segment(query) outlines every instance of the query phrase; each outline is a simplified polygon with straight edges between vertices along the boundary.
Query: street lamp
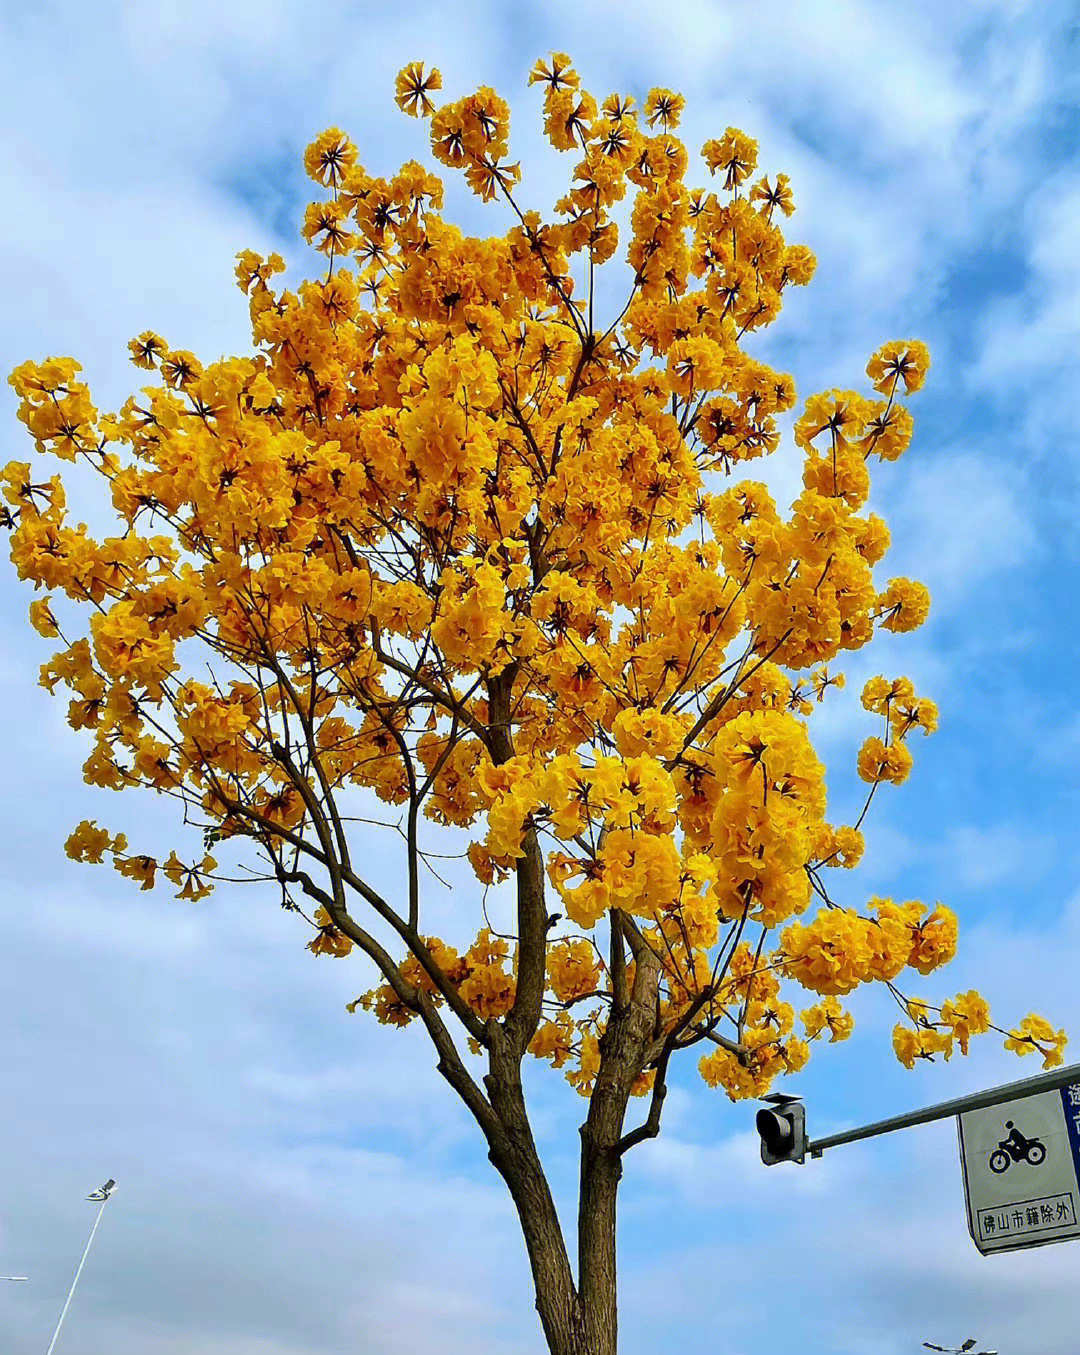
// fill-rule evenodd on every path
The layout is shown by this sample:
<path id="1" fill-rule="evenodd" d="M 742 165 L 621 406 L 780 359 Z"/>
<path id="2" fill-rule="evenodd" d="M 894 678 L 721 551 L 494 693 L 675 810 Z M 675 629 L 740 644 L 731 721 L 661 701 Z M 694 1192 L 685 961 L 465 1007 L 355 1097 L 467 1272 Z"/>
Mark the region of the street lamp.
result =
<path id="1" fill-rule="evenodd" d="M 949 1348 L 930 1342 L 923 1342 L 923 1346 L 929 1350 L 942 1353 L 942 1355 L 976 1355 L 997 1355 L 997 1351 L 973 1351 L 977 1343 L 976 1338 L 970 1338 L 959 1347 Z"/>
<path id="2" fill-rule="evenodd" d="M 101 1203 L 85 1249 L 76 1272 L 46 1355 L 52 1355 L 54 1347 L 92 1243 L 105 1206 L 116 1183 L 110 1178 L 104 1185 L 86 1197 L 90 1201 Z"/>

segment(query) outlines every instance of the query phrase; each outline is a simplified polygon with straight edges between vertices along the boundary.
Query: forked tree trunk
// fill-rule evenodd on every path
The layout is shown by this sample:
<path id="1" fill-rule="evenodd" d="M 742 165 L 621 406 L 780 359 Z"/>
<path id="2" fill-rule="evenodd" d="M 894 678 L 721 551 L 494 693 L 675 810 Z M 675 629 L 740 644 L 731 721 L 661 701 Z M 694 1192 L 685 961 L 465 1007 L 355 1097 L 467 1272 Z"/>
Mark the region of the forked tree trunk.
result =
<path id="1" fill-rule="evenodd" d="M 578 1283 L 574 1279 L 565 1241 L 550 1191 L 526 1122 L 524 1132 L 511 1151 L 492 1149 L 490 1156 L 508 1186 L 517 1211 L 530 1260 L 537 1309 L 551 1355 L 617 1355 L 616 1194 L 623 1167 L 617 1154 L 609 1151 L 598 1153 L 589 1149 L 587 1131 L 584 1127 L 578 1225 Z"/>
<path id="2" fill-rule="evenodd" d="M 623 1128 L 632 1083 L 646 1064 L 655 1039 L 657 968 L 655 961 L 640 956 L 628 1005 L 612 1013 L 600 1047 L 601 1061 L 586 1120 L 582 1126 L 578 1224 L 578 1270 L 576 1284 L 561 1226 L 528 1121 L 520 1077 L 520 1058 L 509 1053 L 497 1037 L 492 1049 L 491 1071 L 485 1081 L 490 1099 L 504 1132 L 491 1144 L 489 1156 L 505 1180 L 517 1210 L 530 1261 L 538 1311 L 551 1355 L 617 1355 L 616 1203 L 622 1171 Z"/>

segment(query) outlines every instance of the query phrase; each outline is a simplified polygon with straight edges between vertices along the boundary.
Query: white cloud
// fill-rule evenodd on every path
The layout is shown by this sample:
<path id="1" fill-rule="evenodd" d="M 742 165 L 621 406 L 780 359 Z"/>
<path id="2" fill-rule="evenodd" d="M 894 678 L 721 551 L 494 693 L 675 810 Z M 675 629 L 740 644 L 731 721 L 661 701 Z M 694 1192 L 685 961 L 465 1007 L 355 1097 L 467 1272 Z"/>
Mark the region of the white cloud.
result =
<path id="1" fill-rule="evenodd" d="M 1080 276 L 1075 263 L 1075 242 L 1080 232 L 1080 180 L 1072 170 L 1054 175 L 1041 185 L 1025 207 L 1027 285 L 990 308 L 985 321 L 982 348 L 971 377 L 982 386 L 1012 385 L 1019 379 L 1029 379 L 1032 374 L 1067 368 L 1077 374 L 1077 350 L 1080 339 Z"/>
<path id="2" fill-rule="evenodd" d="M 940 453 L 902 465 L 888 515 L 894 543 L 885 563 L 889 573 L 910 573 L 928 583 L 935 608 L 953 610 L 966 602 L 985 579 L 1030 563 L 1037 539 L 1031 503 L 1022 469 L 1007 459 L 966 451 Z"/>

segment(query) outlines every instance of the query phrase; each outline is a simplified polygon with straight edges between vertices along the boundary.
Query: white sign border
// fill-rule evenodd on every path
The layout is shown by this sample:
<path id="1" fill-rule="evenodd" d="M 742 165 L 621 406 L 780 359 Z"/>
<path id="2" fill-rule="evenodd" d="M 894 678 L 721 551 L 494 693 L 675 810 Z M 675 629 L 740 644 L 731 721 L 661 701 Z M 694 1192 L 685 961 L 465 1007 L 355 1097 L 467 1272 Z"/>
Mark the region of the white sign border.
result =
<path id="1" fill-rule="evenodd" d="M 997 1246 L 985 1251 L 978 1238 L 972 1213 L 963 1132 L 963 1115 L 959 1112 L 955 1118 L 957 1130 L 969 1235 L 981 1256 L 989 1256 L 1020 1250 L 1027 1250 L 1046 1245 L 1054 1245 L 1073 1240 L 1080 1241 L 1080 1232 L 1058 1237 L 1046 1236 L 1040 1239 L 1021 1239 L 1003 1246 Z M 1078 1186 L 1080 1186 L 1080 1172 L 1078 1172 Z M 1001 1105 L 1014 1103 L 1002 1101 Z"/>

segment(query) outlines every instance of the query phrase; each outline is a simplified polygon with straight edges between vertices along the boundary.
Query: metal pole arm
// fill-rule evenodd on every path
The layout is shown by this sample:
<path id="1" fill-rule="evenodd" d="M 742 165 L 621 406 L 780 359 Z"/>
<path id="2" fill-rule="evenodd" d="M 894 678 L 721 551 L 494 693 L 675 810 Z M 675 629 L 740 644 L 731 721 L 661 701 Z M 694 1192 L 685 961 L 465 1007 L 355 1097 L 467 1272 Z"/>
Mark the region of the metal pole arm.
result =
<path id="1" fill-rule="evenodd" d="M 809 1143 L 807 1149 L 811 1157 L 819 1158 L 826 1149 L 959 1114 L 966 1111 L 984 1108 L 1002 1101 L 1017 1100 L 1080 1082 L 1080 1063 L 1064 1067 L 1020 1081 L 958 1098 L 823 1138 Z"/>

